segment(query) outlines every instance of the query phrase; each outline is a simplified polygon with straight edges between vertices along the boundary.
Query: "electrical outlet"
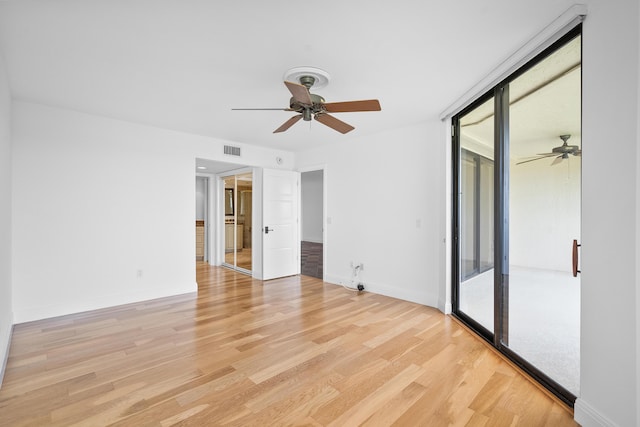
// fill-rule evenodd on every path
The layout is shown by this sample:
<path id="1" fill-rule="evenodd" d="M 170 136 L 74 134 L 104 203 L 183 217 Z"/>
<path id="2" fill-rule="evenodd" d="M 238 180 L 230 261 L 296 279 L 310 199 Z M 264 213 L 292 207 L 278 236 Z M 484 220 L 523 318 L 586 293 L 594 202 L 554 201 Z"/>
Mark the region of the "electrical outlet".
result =
<path id="1" fill-rule="evenodd" d="M 143 270 L 139 269 L 138 268 L 136 275 L 137 273 L 137 278 L 140 279 L 143 277 Z"/>

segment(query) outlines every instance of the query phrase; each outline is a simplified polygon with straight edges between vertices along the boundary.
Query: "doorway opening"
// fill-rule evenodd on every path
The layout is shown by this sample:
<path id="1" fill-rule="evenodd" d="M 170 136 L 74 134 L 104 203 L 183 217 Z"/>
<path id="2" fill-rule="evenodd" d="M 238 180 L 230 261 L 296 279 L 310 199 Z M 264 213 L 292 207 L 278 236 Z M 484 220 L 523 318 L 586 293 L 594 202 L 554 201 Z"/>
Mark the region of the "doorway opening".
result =
<path id="1" fill-rule="evenodd" d="M 324 185 L 324 170 L 314 170 L 301 173 L 301 246 L 300 250 L 301 256 L 301 264 L 300 268 L 301 274 L 318 278 L 323 280 L 324 268 L 323 270 L 324 256 L 324 234 L 323 217 L 324 209 L 323 205 Z"/>
<path id="2" fill-rule="evenodd" d="M 581 26 L 577 26 L 549 48 L 459 113 L 453 117 L 453 199 L 454 225 L 452 302 L 454 314 L 561 399 L 572 407 L 580 388 L 580 278 L 574 273 L 576 260 L 572 259 L 574 240 L 580 241 L 581 195 Z"/>

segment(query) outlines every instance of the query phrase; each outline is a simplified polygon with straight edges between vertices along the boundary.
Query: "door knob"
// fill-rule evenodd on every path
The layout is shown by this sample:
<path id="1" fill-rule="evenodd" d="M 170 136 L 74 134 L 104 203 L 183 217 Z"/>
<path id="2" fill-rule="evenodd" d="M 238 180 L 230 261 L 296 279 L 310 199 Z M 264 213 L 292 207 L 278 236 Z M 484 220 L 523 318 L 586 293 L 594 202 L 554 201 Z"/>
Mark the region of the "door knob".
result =
<path id="1" fill-rule="evenodd" d="M 267 226 L 265 226 L 264 229 L 265 234 L 267 234 L 271 231 L 275 231 L 272 229 L 271 229 Z"/>

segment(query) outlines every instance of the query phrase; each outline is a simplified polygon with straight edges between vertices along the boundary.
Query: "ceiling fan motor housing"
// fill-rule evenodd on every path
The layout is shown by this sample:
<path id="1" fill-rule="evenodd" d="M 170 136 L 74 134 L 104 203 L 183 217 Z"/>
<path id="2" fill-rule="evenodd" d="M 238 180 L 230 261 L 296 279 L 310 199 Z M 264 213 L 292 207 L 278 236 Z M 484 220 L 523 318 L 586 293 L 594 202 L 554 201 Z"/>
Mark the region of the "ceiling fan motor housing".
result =
<path id="1" fill-rule="evenodd" d="M 552 148 L 552 153 L 563 154 L 573 154 L 579 150 L 579 147 L 575 145 L 568 145 L 565 140 L 562 146 Z"/>
<path id="2" fill-rule="evenodd" d="M 311 99 L 313 104 L 307 105 L 300 103 L 293 97 L 290 98 L 290 108 L 295 111 L 303 114 L 303 120 L 308 121 L 312 120 L 312 115 L 324 111 L 322 105 L 326 101 L 323 97 L 314 94 L 310 94 Z"/>

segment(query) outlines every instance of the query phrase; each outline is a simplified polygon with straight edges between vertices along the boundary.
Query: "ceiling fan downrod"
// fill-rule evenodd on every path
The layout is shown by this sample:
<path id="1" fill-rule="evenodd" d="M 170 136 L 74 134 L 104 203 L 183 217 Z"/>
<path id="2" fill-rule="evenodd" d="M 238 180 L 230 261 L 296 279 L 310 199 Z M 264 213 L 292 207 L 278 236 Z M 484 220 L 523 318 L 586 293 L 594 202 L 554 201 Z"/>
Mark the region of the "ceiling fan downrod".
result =
<path id="1" fill-rule="evenodd" d="M 310 76 L 304 75 L 306 76 L 302 76 L 299 78 L 300 84 L 301 84 L 309 89 L 314 85 L 316 79 L 312 76 Z"/>

